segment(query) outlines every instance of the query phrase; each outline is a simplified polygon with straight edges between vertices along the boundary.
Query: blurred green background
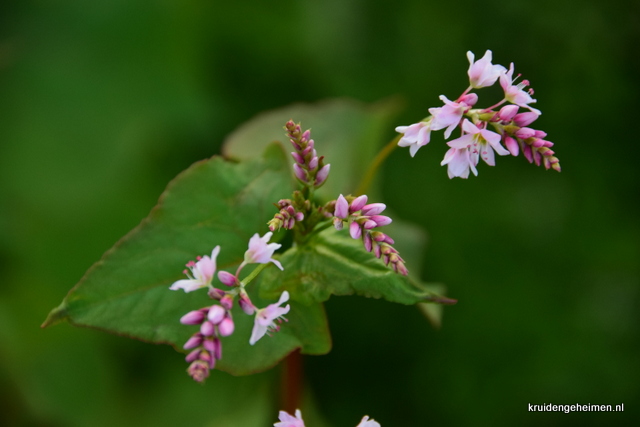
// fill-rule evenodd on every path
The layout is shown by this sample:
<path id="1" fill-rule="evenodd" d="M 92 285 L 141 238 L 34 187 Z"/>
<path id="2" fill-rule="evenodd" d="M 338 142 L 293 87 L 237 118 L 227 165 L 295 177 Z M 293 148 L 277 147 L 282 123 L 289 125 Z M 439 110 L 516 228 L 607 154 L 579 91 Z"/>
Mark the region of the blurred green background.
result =
<path id="1" fill-rule="evenodd" d="M 495 169 L 481 165 L 478 178 L 449 180 L 439 163 L 447 148 L 437 139 L 411 160 L 407 149 L 394 152 L 383 169 L 383 197 L 399 217 L 425 226 L 429 233 L 429 246 L 424 258 L 424 279 L 445 283 L 459 305 L 445 309 L 442 329 L 435 331 L 414 308 L 361 298 L 333 298 L 327 304 L 335 345 L 329 356 L 304 358 L 308 395 L 304 410 L 321 425 L 352 426 L 366 413 L 385 425 L 621 425 L 640 420 L 639 224 L 636 113 L 640 90 L 640 7 L 637 1 L 595 1 L 431 2 L 412 0 L 376 1 L 353 0 L 244 2 L 115 0 L 88 2 L 27 0 L 1 3 L 0 17 L 0 424 L 10 426 L 101 426 L 124 425 L 265 426 L 277 420 L 278 370 L 240 379 L 216 371 L 204 387 L 188 379 L 181 355 L 170 349 L 63 324 L 43 331 L 38 326 L 91 264 L 146 215 L 169 180 L 193 162 L 219 152 L 224 136 L 259 112 L 298 102 L 345 96 L 368 102 L 395 96 L 404 103 L 396 124 L 410 124 L 425 116 L 442 93 L 453 99 L 466 87 L 467 49 L 479 55 L 492 48 L 496 63 L 513 63 L 533 85 L 543 115 L 534 125 L 548 132 L 564 169 L 560 174 L 530 165 L 521 158 L 498 158 Z M 527 413 L 527 404 L 625 404 L 625 413 Z"/>

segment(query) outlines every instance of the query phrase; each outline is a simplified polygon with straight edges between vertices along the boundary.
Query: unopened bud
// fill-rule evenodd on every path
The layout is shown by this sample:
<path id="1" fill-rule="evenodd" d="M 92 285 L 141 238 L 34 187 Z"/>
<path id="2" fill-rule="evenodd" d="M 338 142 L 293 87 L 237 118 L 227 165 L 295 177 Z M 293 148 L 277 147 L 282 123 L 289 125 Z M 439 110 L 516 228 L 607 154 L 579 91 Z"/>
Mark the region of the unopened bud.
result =
<path id="1" fill-rule="evenodd" d="M 200 324 L 204 321 L 205 317 L 205 312 L 204 312 L 200 310 L 194 310 L 196 311 L 191 311 L 181 317 L 180 322 L 181 323 L 187 325 L 193 325 Z"/>
<path id="2" fill-rule="evenodd" d="M 505 136 L 505 143 L 506 147 L 513 156 L 517 156 L 519 153 L 519 145 L 515 139 L 509 136 Z"/>
<path id="3" fill-rule="evenodd" d="M 190 337 L 189 339 L 183 346 L 184 349 L 190 349 L 195 348 L 201 345 L 203 340 L 203 335 L 197 333 Z"/>
<path id="4" fill-rule="evenodd" d="M 214 327 L 213 323 L 209 321 L 204 321 L 206 322 L 203 322 L 200 329 L 200 332 L 204 337 L 213 335 L 215 330 Z"/>
<path id="5" fill-rule="evenodd" d="M 539 116 L 537 113 L 533 112 L 525 112 L 523 113 L 517 114 L 513 119 L 514 123 L 518 126 L 524 127 L 529 125 L 535 121 Z"/>
<path id="6" fill-rule="evenodd" d="M 208 364 L 200 360 L 195 360 L 197 361 L 193 361 L 187 370 L 188 374 L 197 382 L 203 382 L 209 375 L 209 368 Z"/>
<path id="7" fill-rule="evenodd" d="M 361 195 L 353 200 L 350 205 L 349 208 L 349 212 L 354 213 L 352 212 L 356 212 L 360 210 L 366 205 L 368 198 L 366 195 Z"/>
<path id="8" fill-rule="evenodd" d="M 221 297 L 220 303 L 224 309 L 225 308 L 227 311 L 231 310 L 231 309 L 233 305 L 233 296 L 229 294 L 226 294 L 222 299 Z"/>
<path id="9" fill-rule="evenodd" d="M 225 316 L 226 312 L 226 311 L 222 306 L 218 305 L 214 305 L 209 309 L 208 316 L 207 316 L 210 322 L 215 325 L 219 324 Z"/>
<path id="10" fill-rule="evenodd" d="M 295 176 L 301 181 L 305 183 L 307 182 L 306 172 L 301 166 L 296 163 L 293 166 Z"/>
<path id="11" fill-rule="evenodd" d="M 226 271 L 219 271 L 218 274 L 218 279 L 224 284 L 228 286 L 232 286 L 236 285 L 237 281 L 237 277 L 232 274 Z"/>
<path id="12" fill-rule="evenodd" d="M 225 296 L 225 292 L 223 290 L 215 288 L 210 288 L 208 292 L 208 296 L 212 299 L 219 300 Z"/>
<path id="13" fill-rule="evenodd" d="M 226 316 L 218 326 L 218 328 L 220 335 L 224 337 L 232 334 L 234 330 L 234 323 L 230 316 Z"/>
<path id="14" fill-rule="evenodd" d="M 520 108 L 516 105 L 507 105 L 503 107 L 502 107 L 499 112 L 498 114 L 500 119 L 506 122 L 511 121 L 517 113 L 519 109 Z"/>
<path id="15" fill-rule="evenodd" d="M 477 103 L 478 99 L 478 98 L 477 94 L 473 93 L 469 93 L 459 98 L 459 101 L 462 102 L 471 107 Z"/>
<path id="16" fill-rule="evenodd" d="M 316 188 L 322 185 L 326 180 L 328 176 L 330 169 L 330 164 L 328 164 L 324 166 L 317 172 L 316 177 L 315 184 Z"/>

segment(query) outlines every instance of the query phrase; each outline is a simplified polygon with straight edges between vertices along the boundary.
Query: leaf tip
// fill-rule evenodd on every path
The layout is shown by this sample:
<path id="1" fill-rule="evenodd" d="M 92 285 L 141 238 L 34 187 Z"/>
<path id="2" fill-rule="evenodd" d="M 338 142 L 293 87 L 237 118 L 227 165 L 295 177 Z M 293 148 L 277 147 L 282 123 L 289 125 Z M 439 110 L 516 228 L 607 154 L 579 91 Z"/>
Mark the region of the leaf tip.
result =
<path id="1" fill-rule="evenodd" d="M 448 305 L 453 305 L 457 304 L 458 300 L 457 299 L 449 298 L 441 295 L 437 295 L 433 294 L 435 295 L 430 295 L 425 297 L 424 299 L 425 301 L 439 304 Z"/>
<path id="2" fill-rule="evenodd" d="M 41 328 L 46 328 L 55 324 L 57 324 L 68 319 L 67 306 L 66 301 L 62 301 L 64 302 L 59 306 L 53 309 L 48 315 L 44 322 L 42 323 Z"/>

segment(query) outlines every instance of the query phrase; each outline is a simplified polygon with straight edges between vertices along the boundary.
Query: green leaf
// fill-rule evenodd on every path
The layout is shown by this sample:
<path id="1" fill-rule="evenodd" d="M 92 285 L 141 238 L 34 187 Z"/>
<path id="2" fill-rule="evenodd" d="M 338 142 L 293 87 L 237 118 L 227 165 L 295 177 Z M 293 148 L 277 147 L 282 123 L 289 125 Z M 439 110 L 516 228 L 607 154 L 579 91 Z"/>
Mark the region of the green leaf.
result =
<path id="1" fill-rule="evenodd" d="M 337 198 L 339 194 L 349 194 L 355 191 L 363 175 L 380 149 L 393 135 L 391 121 L 398 109 L 398 103 L 391 100 L 382 101 L 374 104 L 366 104 L 352 100 L 338 99 L 312 104 L 298 104 L 260 114 L 236 130 L 225 140 L 223 151 L 227 157 L 242 159 L 254 158 L 270 140 L 284 142 L 286 151 L 292 151 L 283 126 L 290 119 L 300 123 L 303 129 L 311 128 L 311 136 L 314 140 L 318 155 L 325 156 L 325 164 L 331 164 L 331 170 L 328 180 L 317 192 L 320 197 L 328 200 Z"/>
<path id="2" fill-rule="evenodd" d="M 211 304 L 205 290 L 187 293 L 167 289 L 174 281 L 184 278 L 182 272 L 185 263 L 198 255 L 209 254 L 215 245 L 222 246 L 218 261 L 218 269 L 234 268 L 241 262 L 249 240 L 254 233 L 266 231 L 266 223 L 276 211 L 272 203 L 291 194 L 293 186 L 288 158 L 279 143 L 268 145 L 263 157 L 240 163 L 232 163 L 218 157 L 196 163 L 171 182 L 147 218 L 106 253 L 101 260 L 94 264 L 58 307 L 52 311 L 43 326 L 66 320 L 75 325 L 91 327 L 155 343 L 167 343 L 179 348 L 194 331 L 192 327 L 181 325 L 178 319 L 187 312 Z M 226 355 L 219 367 L 233 374 L 244 374 L 263 370 L 273 365 L 288 353 L 301 346 L 305 353 L 320 353 L 329 351 L 330 341 L 324 311 L 319 304 L 302 308 L 295 302 L 291 309 L 292 328 L 286 327 L 272 339 L 263 339 L 250 350 L 248 342 L 254 318 L 239 311 L 234 313 L 237 332 L 223 340 L 223 351 Z"/>
<path id="3" fill-rule="evenodd" d="M 338 231 L 333 229 L 329 229 L 309 239 L 308 245 L 292 247 L 279 259 L 286 267 L 284 271 L 273 270 L 265 271 L 261 288 L 264 296 L 274 297 L 285 289 L 289 291 L 293 300 L 306 304 L 326 301 L 332 295 L 348 295 L 355 294 L 373 298 L 383 298 L 389 301 L 408 305 L 429 301 L 452 304 L 456 301 L 435 294 L 424 285 L 410 278 L 396 273 L 364 249 L 361 241 L 350 238 L 347 230 Z"/>

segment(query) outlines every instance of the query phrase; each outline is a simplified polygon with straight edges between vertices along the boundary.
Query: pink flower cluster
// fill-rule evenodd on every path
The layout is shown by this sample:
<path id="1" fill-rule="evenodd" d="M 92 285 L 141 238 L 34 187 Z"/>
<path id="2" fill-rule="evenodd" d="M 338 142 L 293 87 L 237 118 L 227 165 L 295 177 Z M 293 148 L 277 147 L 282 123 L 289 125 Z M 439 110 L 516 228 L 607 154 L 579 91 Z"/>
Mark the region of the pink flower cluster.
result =
<path id="1" fill-rule="evenodd" d="M 314 140 L 310 139 L 310 129 L 302 132 L 299 124 L 295 124 L 291 119 L 284 125 L 294 150 L 291 154 L 295 162 L 293 166 L 295 177 L 305 185 L 317 188 L 321 186 L 327 179 L 330 169 L 330 165 L 323 162 L 324 156 L 318 156 L 314 146 Z"/>
<path id="2" fill-rule="evenodd" d="M 304 421 L 301 416 L 301 412 L 298 408 L 295 412 L 295 416 L 290 415 L 285 411 L 279 411 L 279 421 L 281 422 L 274 423 L 274 427 L 305 427 Z M 380 427 L 380 424 L 373 419 L 371 419 L 367 416 L 364 416 L 356 427 Z"/>
<path id="3" fill-rule="evenodd" d="M 447 140 L 456 128 L 460 128 L 461 136 L 448 142 L 449 149 L 440 165 L 448 165 L 448 174 L 450 178 L 456 177 L 467 178 L 470 172 L 477 176 L 476 167 L 481 159 L 490 166 L 495 166 L 495 153 L 501 156 L 508 155 L 518 156 L 520 150 L 530 163 L 542 164 L 547 169 L 561 170 L 559 161 L 551 147 L 553 143 L 543 139 L 547 136 L 545 132 L 526 127 L 537 119 L 541 112 L 529 105 L 537 101 L 532 98 L 533 88 L 525 89 L 530 85 L 526 79 L 516 84 L 519 75 L 514 78 L 514 66 L 512 62 L 508 70 L 501 65 L 492 64 L 492 53 L 488 49 L 484 56 L 476 62 L 473 52 L 466 53 L 470 64 L 468 71 L 469 86 L 454 102 L 442 95 L 443 106 L 429 109 L 430 116 L 419 122 L 408 126 L 398 126 L 395 131 L 403 134 L 397 145 L 409 148 L 411 156 L 415 156 L 418 150 L 430 142 L 431 132 L 445 129 L 444 136 Z M 487 108 L 474 108 L 478 100 L 478 96 L 470 90 L 491 86 L 498 81 L 503 90 L 504 97 L 499 103 Z M 519 113 L 520 107 L 530 111 Z M 494 110 L 506 103 L 510 103 L 499 110 Z"/>
<path id="4" fill-rule="evenodd" d="M 187 293 L 204 287 L 208 287 L 208 296 L 220 303 L 189 312 L 180 319 L 181 323 L 187 325 L 200 325 L 199 330 L 190 337 L 183 347 L 191 352 L 186 356 L 186 360 L 190 365 L 187 371 L 194 380 L 201 382 L 208 377 L 210 371 L 222 356 L 222 344 L 220 338 L 232 335 L 235 328 L 231 312 L 235 298 L 238 297 L 238 305 L 248 315 L 255 315 L 254 325 L 249 342 L 253 345 L 266 334 L 279 330 L 279 326 L 275 322 L 285 320 L 283 316 L 289 312 L 290 306 L 279 307 L 289 299 L 288 291 L 284 291 L 278 302 L 261 309 L 254 306 L 244 288 L 245 284 L 238 278 L 244 266 L 251 263 L 265 264 L 272 263 L 282 270 L 283 268 L 279 261 L 273 259 L 273 253 L 282 246 L 275 243 L 268 243 L 273 233 L 268 232 L 262 238 L 256 233 L 250 240 L 248 249 L 235 275 L 225 271 L 218 271 L 218 280 L 232 289 L 227 291 L 213 287 L 212 283 L 216 270 L 216 258 L 220 251 L 220 246 L 215 247 L 211 256 L 198 257 L 198 262 L 190 261 L 186 266 L 191 270 L 184 273 L 190 278 L 177 281 L 170 286 L 171 290 L 183 289 Z"/>
<path id="5" fill-rule="evenodd" d="M 403 260 L 396 249 L 391 246 L 395 242 L 387 235 L 379 231 L 374 231 L 375 228 L 390 224 L 392 220 L 389 216 L 380 215 L 387 206 L 382 203 L 367 204 L 368 198 L 365 194 L 356 198 L 350 197 L 346 198 L 341 194 L 335 203 L 333 223 L 336 230 L 341 230 L 347 221 L 352 239 L 362 239 L 365 249 L 369 252 L 373 251 L 377 258 L 382 258 L 386 266 L 390 264 L 395 271 L 404 275 L 408 274 Z"/>

